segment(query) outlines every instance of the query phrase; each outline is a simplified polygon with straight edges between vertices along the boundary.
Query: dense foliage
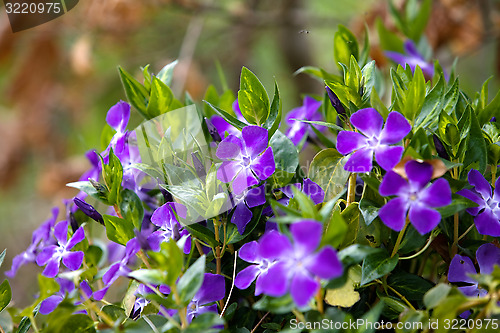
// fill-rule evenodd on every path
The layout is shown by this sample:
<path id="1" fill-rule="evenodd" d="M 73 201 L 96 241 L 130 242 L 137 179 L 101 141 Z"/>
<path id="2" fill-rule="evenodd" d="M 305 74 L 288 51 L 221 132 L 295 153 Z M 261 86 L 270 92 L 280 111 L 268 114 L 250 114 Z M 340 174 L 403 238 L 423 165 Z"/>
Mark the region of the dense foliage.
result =
<path id="1" fill-rule="evenodd" d="M 40 291 L 32 305 L 24 309 L 7 308 L 12 318 L 2 329 L 8 332 L 126 332 L 202 332 L 347 331 L 371 332 L 398 323 L 422 323 L 396 328 L 401 332 L 436 329 L 443 332 L 457 328 L 498 331 L 500 295 L 500 181 L 496 171 L 500 160 L 500 92 L 490 102 L 487 81 L 475 96 L 467 96 L 460 88 L 458 74 L 444 71 L 438 62 L 429 62 L 419 51 L 427 50 L 423 34 L 430 1 L 425 1 L 418 12 L 394 13 L 406 40 L 380 26 L 378 36 L 395 66 L 383 73 L 369 57 L 370 44 L 366 36 L 362 49 L 349 29 L 340 26 L 334 37 L 334 58 L 341 76 L 312 66 L 299 70 L 325 82 L 325 94 L 304 97 L 304 104 L 283 115 L 278 84 L 270 95 L 253 72 L 243 67 L 238 94 L 226 89 L 221 94 L 211 85 L 202 104 L 195 104 L 187 94 L 179 99 L 170 89 L 175 61 L 154 75 L 144 66 L 142 83 L 121 67 L 119 71 L 128 102 L 119 101 L 107 113 L 102 152 L 90 151 L 87 156 L 92 166 L 73 186 L 82 192 L 67 202 L 65 213 L 53 208 L 52 216 L 35 231 L 28 249 L 15 257 L 6 276 L 14 278 L 20 266 L 31 263 L 44 268 L 38 279 Z M 12 297 L 7 279 L 0 286 L 0 310 L 5 310 Z M 127 129 L 132 108 L 145 118 L 135 130 Z M 303 159 L 312 151 L 318 152 L 306 166 Z M 280 121 L 285 117 L 288 128 Z"/>

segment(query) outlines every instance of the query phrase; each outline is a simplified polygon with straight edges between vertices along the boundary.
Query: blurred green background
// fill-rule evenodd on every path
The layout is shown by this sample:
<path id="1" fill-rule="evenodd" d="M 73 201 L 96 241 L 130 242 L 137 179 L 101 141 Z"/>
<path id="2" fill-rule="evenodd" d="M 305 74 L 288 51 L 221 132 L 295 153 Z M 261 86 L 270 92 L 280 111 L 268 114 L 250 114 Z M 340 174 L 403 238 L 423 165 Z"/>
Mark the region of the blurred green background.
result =
<path id="1" fill-rule="evenodd" d="M 76 180 L 89 166 L 82 153 L 93 148 L 100 150 L 100 135 L 107 110 L 118 101 L 125 98 L 117 70 L 118 64 L 140 78 L 140 67 L 149 64 L 154 73 L 173 60 L 180 59 L 174 75 L 173 92 L 188 91 L 195 100 L 201 100 L 209 83 L 213 83 L 222 93 L 215 63 L 220 62 L 230 87 L 237 91 L 241 65 L 250 68 L 271 92 L 276 79 L 280 88 L 284 113 L 301 104 L 302 95 L 306 93 L 323 93 L 323 84 L 303 74 L 292 75 L 300 67 L 310 65 L 322 67 L 331 73 L 337 70 L 333 58 L 333 36 L 339 23 L 346 25 L 361 39 L 367 24 L 373 49 L 371 55 L 383 69 L 388 63 L 379 47 L 373 22 L 377 19 L 396 32 L 386 1 L 364 0 L 221 0 L 217 1 L 183 0 L 136 1 L 132 0 L 86 0 L 62 17 L 24 32 L 12 33 L 5 10 L 0 10 L 0 246 L 8 251 L 1 272 L 9 268 L 12 257 L 25 249 L 30 241 L 32 230 L 48 217 L 52 206 L 62 206 L 62 199 L 72 197 L 75 193 L 64 184 Z M 435 55 L 448 71 L 456 56 L 460 57 L 458 70 L 463 87 L 472 94 L 490 75 L 497 75 L 500 64 L 498 56 L 498 1 L 435 0 L 426 35 Z M 32 282 L 39 269 L 34 265 L 21 268 L 16 279 L 11 281 L 15 302 L 20 306 L 28 302 L 35 289 Z M 492 95 L 498 87 L 498 80 L 489 87 Z M 394 1 L 400 8 L 405 1 Z"/>

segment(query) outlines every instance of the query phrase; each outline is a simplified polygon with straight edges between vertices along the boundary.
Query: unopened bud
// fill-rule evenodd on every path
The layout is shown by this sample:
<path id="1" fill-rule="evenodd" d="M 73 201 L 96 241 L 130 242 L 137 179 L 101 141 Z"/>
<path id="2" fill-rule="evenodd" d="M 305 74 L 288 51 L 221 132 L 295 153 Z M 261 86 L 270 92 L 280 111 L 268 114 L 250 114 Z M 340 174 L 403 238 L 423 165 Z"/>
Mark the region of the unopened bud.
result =
<path id="1" fill-rule="evenodd" d="M 218 142 L 222 141 L 221 137 L 215 126 L 213 125 L 209 119 L 205 117 L 205 120 L 209 133 L 211 136 L 214 142 Z"/>
<path id="2" fill-rule="evenodd" d="M 98 222 L 104 225 L 104 223 L 102 215 L 91 205 L 80 199 L 75 197 L 73 200 L 75 204 L 84 214 Z"/>

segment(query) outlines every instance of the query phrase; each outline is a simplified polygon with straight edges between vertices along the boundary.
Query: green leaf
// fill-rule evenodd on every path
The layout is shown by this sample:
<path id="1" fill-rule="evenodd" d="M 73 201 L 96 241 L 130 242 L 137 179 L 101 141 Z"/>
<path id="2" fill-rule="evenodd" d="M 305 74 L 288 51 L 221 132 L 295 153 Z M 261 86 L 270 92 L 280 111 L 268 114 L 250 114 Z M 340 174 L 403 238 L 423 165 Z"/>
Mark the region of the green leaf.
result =
<path id="1" fill-rule="evenodd" d="M 361 285 L 364 285 L 391 272 L 396 266 L 398 262 L 399 257 L 397 254 L 392 258 L 385 252 L 379 252 L 368 255 L 363 262 L 362 269 Z"/>
<path id="2" fill-rule="evenodd" d="M 434 284 L 423 278 L 417 275 L 411 274 L 404 271 L 397 271 L 390 275 L 387 281 L 388 285 L 389 285 L 398 291 L 410 301 L 420 301 L 423 297 L 426 292 L 434 286 Z"/>
<path id="3" fill-rule="evenodd" d="M 182 271 L 184 264 L 184 259 L 183 254 L 181 250 L 177 244 L 172 240 L 161 245 L 161 252 L 166 254 L 167 263 L 163 269 L 167 271 L 167 278 L 165 283 L 170 286 L 174 285 L 177 279 Z"/>
<path id="4" fill-rule="evenodd" d="M 108 164 L 105 164 L 103 158 L 99 155 L 101 159 L 101 163 L 103 167 L 102 172 L 103 178 L 106 186 L 109 192 L 107 195 L 107 201 L 112 205 L 118 203 L 119 198 L 121 190 L 121 185 L 123 177 L 123 168 L 121 162 L 118 157 L 114 153 L 112 148 L 109 153 L 109 159 Z"/>
<path id="5" fill-rule="evenodd" d="M 267 93 L 264 87 L 260 81 L 253 72 L 251 72 L 247 67 L 242 67 L 240 79 L 240 91 L 243 90 L 248 91 L 254 94 L 262 102 L 267 113 L 264 119 L 267 119 L 268 114 L 269 110 L 269 98 Z"/>
<path id="6" fill-rule="evenodd" d="M 347 159 L 334 148 L 328 148 L 319 152 L 313 159 L 310 166 L 308 176 L 311 180 L 319 185 L 325 192 L 325 202 L 333 198 L 339 193 L 344 190 L 344 188 L 350 174 L 349 172 L 344 170 L 344 166 Z"/>
<path id="7" fill-rule="evenodd" d="M 335 124 L 327 122 L 319 121 L 311 121 L 307 120 L 295 119 L 298 121 L 310 124 L 315 125 L 325 126 L 329 128 L 334 129 L 338 131 L 342 131 L 345 130 L 341 127 Z"/>
<path id="8" fill-rule="evenodd" d="M 188 268 L 184 274 L 179 280 L 177 287 L 180 299 L 183 304 L 187 305 L 192 299 L 201 286 L 204 278 L 206 257 L 204 255 L 199 258 Z"/>
<path id="9" fill-rule="evenodd" d="M 299 162 L 299 159 L 297 149 L 290 139 L 278 129 L 274 134 L 269 143 L 270 147 L 272 147 L 274 158 L 276 165 L 276 170 L 272 177 L 274 183 L 284 187 L 291 179 L 295 173 Z"/>
<path id="10" fill-rule="evenodd" d="M 432 8 L 432 0 L 422 0 L 419 11 L 413 11 L 414 14 L 414 18 L 410 20 L 412 22 L 408 26 L 410 29 L 410 33 L 408 37 L 417 42 L 421 37 L 427 25 L 430 15 Z"/>
<path id="11" fill-rule="evenodd" d="M 359 202 L 359 209 L 362 216 L 366 225 L 370 225 L 374 219 L 378 216 L 378 211 L 379 211 L 381 207 L 377 204 L 368 199 L 364 198 L 362 198 Z"/>
<path id="12" fill-rule="evenodd" d="M 125 246 L 127 242 L 131 239 L 135 237 L 134 231 L 134 227 L 131 221 L 126 220 L 121 218 L 109 215 L 103 215 L 103 217 L 106 229 L 106 234 L 109 240 L 113 241 L 117 243 Z"/>
<path id="13" fill-rule="evenodd" d="M 347 231 L 347 225 L 339 211 L 335 209 L 332 213 L 331 217 L 329 221 L 325 226 L 326 230 L 323 234 L 323 236 L 321 240 L 320 247 L 327 245 L 337 248 L 342 242 Z"/>
<path id="14" fill-rule="evenodd" d="M 201 332 L 208 333 L 212 333 L 220 332 L 220 329 L 214 327 L 217 326 L 224 326 L 224 320 L 220 317 L 218 313 L 211 312 L 207 312 L 195 317 L 186 330 L 183 331 L 183 333 L 197 333 Z"/>
<path id="15" fill-rule="evenodd" d="M 341 63 L 347 65 L 350 63 L 351 55 L 357 60 L 359 56 L 359 48 L 358 43 L 356 38 L 349 29 L 342 25 L 338 25 L 338 30 L 334 36 L 334 57 L 335 61 L 339 67 L 339 71 L 343 68 L 338 64 Z"/>
<path id="16" fill-rule="evenodd" d="M 215 236 L 214 233 L 210 230 L 197 223 L 192 224 L 188 225 L 183 225 L 183 227 L 187 229 L 190 233 L 191 235 L 200 240 L 206 243 L 211 246 L 217 246 L 220 244 L 215 240 Z"/>
<path id="17" fill-rule="evenodd" d="M 393 32 L 387 29 L 384 23 L 381 18 L 377 17 L 375 22 L 376 24 L 378 35 L 380 39 L 380 44 L 383 50 L 399 52 L 400 53 L 404 53 L 404 44 L 402 40 Z"/>
<path id="18" fill-rule="evenodd" d="M 144 208 L 142 202 L 135 192 L 128 189 L 124 189 L 121 193 L 120 198 L 120 202 L 119 204 L 121 213 L 126 220 L 131 221 L 134 226 L 136 230 L 141 230 L 141 227 L 144 216 Z"/>
<path id="19" fill-rule="evenodd" d="M 239 90 L 238 93 L 238 103 L 242 114 L 245 119 L 251 124 L 255 124 L 261 126 L 267 119 L 269 114 L 269 110 L 266 106 L 264 102 L 253 92 L 249 90 Z"/>
<path id="20" fill-rule="evenodd" d="M 207 101 L 203 101 L 207 104 L 220 116 L 222 117 L 229 123 L 240 130 L 247 125 L 246 123 L 242 122 L 235 117 L 223 110 L 213 105 Z"/>
<path id="21" fill-rule="evenodd" d="M 440 283 L 431 289 L 424 295 L 423 300 L 424 303 L 427 309 L 432 309 L 439 305 L 447 296 L 451 289 L 449 285 L 444 283 Z"/>
<path id="22" fill-rule="evenodd" d="M 279 127 L 281 121 L 282 115 L 282 105 L 279 92 L 278 86 L 275 81 L 275 91 L 272 103 L 271 103 L 269 116 L 263 125 L 264 128 L 268 129 L 268 136 L 270 140 L 274 134 Z"/>
<path id="23" fill-rule="evenodd" d="M 421 68 L 417 66 L 414 73 L 413 79 L 408 86 L 405 95 L 405 99 L 404 108 L 402 112 L 409 121 L 413 124 L 415 118 L 420 112 L 422 108 L 425 101 L 426 88 L 425 85 L 425 79 Z"/>
<path id="24" fill-rule="evenodd" d="M 416 132 L 420 127 L 433 129 L 437 123 L 440 114 L 442 110 L 441 106 L 443 102 L 444 97 L 444 93 L 445 81 L 443 77 L 440 77 L 439 80 L 430 92 L 426 96 L 422 108 L 420 112 L 417 116 L 415 120 L 414 127 L 413 131 Z"/>
<path id="25" fill-rule="evenodd" d="M 0 285 L 0 312 L 10 303 L 12 296 L 11 288 L 10 287 L 8 280 L 4 280 Z"/>
<path id="26" fill-rule="evenodd" d="M 66 184 L 66 186 L 74 188 L 84 192 L 90 196 L 102 202 L 107 205 L 111 205 L 108 200 L 108 195 L 109 191 L 105 186 L 97 182 L 93 181 L 77 181 L 79 182 L 74 182 Z"/>
<path id="27" fill-rule="evenodd" d="M 468 140 L 464 158 L 463 163 L 463 171 L 465 171 L 469 166 L 477 170 L 482 174 L 486 171 L 487 161 L 487 149 L 486 142 L 483 136 L 483 134 L 475 113 L 471 108 L 468 108 L 470 115 L 470 129 L 468 135 Z"/>
<path id="28" fill-rule="evenodd" d="M 167 274 L 163 270 L 157 269 L 139 269 L 129 273 L 128 276 L 132 278 L 137 280 L 142 283 L 146 283 L 155 285 L 166 284 Z"/>
<path id="29" fill-rule="evenodd" d="M 272 297 L 266 295 L 262 297 L 256 302 L 252 306 L 254 310 L 264 311 L 268 311 L 272 313 L 279 314 L 285 314 L 292 311 L 296 306 L 290 295 L 286 295 L 278 298 Z"/>
<path id="30" fill-rule="evenodd" d="M 114 322 L 118 321 L 122 323 L 127 317 L 124 309 L 118 306 L 114 305 L 110 304 L 112 305 L 106 305 L 102 307 L 101 311 L 110 317 Z"/>
<path id="31" fill-rule="evenodd" d="M 363 322 L 368 323 L 377 323 L 384 307 L 384 303 L 385 302 L 381 301 L 370 309 L 370 311 L 363 315 L 361 319 L 363 319 Z M 361 325 L 361 326 L 357 332 L 360 333 L 374 333 L 375 331 L 375 325 Z"/>
<path id="32" fill-rule="evenodd" d="M 176 60 L 172 62 L 163 67 L 158 73 L 156 77 L 168 86 L 170 86 L 172 81 L 174 68 L 175 68 L 178 63 L 178 60 Z"/>
<path id="33" fill-rule="evenodd" d="M 174 98 L 173 92 L 171 90 L 167 85 L 157 78 L 153 76 L 151 84 L 151 88 L 149 101 L 147 106 L 146 113 L 150 119 L 154 118 L 169 111 L 169 108 Z"/>
<path id="34" fill-rule="evenodd" d="M 338 256 L 341 261 L 345 267 L 349 267 L 360 262 L 370 255 L 379 252 L 383 252 L 382 248 L 373 248 L 369 246 L 358 244 L 354 244 L 346 248 L 345 248 L 338 252 Z"/>
<path id="35" fill-rule="evenodd" d="M 341 103 L 345 106 L 349 106 L 352 104 L 358 109 L 362 107 L 363 103 L 360 96 L 359 92 L 341 83 L 332 81 L 325 81 L 326 85 L 332 90 L 339 99 Z"/>
<path id="36" fill-rule="evenodd" d="M 118 68 L 122 83 L 124 87 L 127 98 L 131 105 L 135 107 L 146 119 L 150 119 L 148 116 L 146 111 L 149 99 L 149 94 L 145 87 L 141 84 L 131 75 L 119 66 Z"/>
<path id="37" fill-rule="evenodd" d="M 500 90 L 495 96 L 491 102 L 485 107 L 483 108 L 479 107 L 476 111 L 479 124 L 481 126 L 488 122 L 492 117 L 500 117 Z M 486 100 L 487 98 L 487 93 L 485 98 Z M 488 80 L 484 83 L 487 84 Z"/>

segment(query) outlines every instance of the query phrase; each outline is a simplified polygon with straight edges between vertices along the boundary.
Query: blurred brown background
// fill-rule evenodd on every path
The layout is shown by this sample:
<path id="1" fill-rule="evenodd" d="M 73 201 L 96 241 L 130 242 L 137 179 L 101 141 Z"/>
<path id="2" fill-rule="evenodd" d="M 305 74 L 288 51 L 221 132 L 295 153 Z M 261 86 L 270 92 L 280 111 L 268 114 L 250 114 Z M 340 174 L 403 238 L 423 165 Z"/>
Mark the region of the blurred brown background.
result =
<path id="1" fill-rule="evenodd" d="M 346 25 L 361 38 L 365 23 L 372 28 L 376 17 L 381 18 L 389 28 L 395 29 L 385 1 L 365 0 L 339 0 L 333 1 L 311 0 L 224 0 L 220 1 L 184 0 L 86 0 L 62 17 L 29 30 L 12 34 L 5 10 L 0 10 L 0 249 L 7 248 L 7 257 L 0 271 L 8 269 L 13 256 L 26 248 L 30 241 L 32 230 L 50 215 L 50 207 L 75 194 L 64 184 L 76 180 L 88 165 L 82 154 L 91 147 L 100 150 L 100 135 L 107 110 L 124 96 L 117 70 L 118 64 L 140 77 L 139 67 L 150 63 L 152 72 L 156 72 L 172 60 L 179 58 L 181 63 L 176 69 L 173 88 L 176 93 L 187 90 L 195 100 L 201 100 L 209 82 L 221 89 L 215 63 L 220 62 L 231 88 L 237 90 L 241 66 L 245 65 L 257 74 L 271 92 L 275 78 L 278 82 L 284 103 L 284 113 L 300 104 L 302 93 L 322 93 L 322 84 L 304 75 L 292 76 L 294 71 L 305 65 L 320 66 L 331 72 L 336 71 L 332 50 L 333 36 L 339 23 Z M 443 67 L 449 68 L 456 56 L 460 57 L 458 68 L 463 86 L 473 92 L 491 75 L 497 75 L 500 67 L 498 35 L 500 27 L 498 14 L 499 0 L 435 0 L 426 35 Z M 21 269 L 12 284 L 15 300 L 19 306 L 27 303 L 35 289 L 31 282 L 38 270 L 33 266 Z M 381 67 L 387 64 L 383 54 L 376 46 L 371 55 Z M 371 44 L 377 45 L 376 32 L 370 31 Z M 496 81 L 490 89 L 492 95 L 498 85 Z M 399 7 L 404 1 L 395 1 Z"/>

